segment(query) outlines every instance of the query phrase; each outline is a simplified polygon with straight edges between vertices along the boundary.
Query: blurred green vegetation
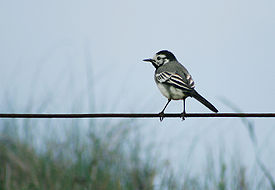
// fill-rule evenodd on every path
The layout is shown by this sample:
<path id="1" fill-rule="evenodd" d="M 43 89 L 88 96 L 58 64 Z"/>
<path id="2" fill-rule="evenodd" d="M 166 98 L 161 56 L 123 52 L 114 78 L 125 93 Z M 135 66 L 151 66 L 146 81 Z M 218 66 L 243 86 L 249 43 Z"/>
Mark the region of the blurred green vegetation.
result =
<path id="1" fill-rule="evenodd" d="M 12 120 L 6 120 L 2 127 L 0 139 L 0 189 L 103 189 L 154 189 L 154 182 L 157 171 L 155 163 L 152 157 L 141 159 L 140 146 L 139 142 L 134 139 L 129 138 L 131 132 L 127 128 L 127 123 L 120 123 L 121 128 L 114 126 L 105 126 L 113 128 L 107 131 L 102 130 L 103 134 L 97 134 L 96 130 L 91 130 L 85 138 L 78 133 L 75 128 L 78 127 L 77 122 L 72 122 L 74 129 L 65 134 L 65 140 L 59 143 L 58 135 L 54 135 L 43 143 L 43 151 L 33 147 L 35 140 L 31 141 L 25 138 L 30 138 L 31 134 L 25 135 L 23 138 L 18 138 L 22 132 L 16 129 L 24 128 L 24 134 L 27 134 L 29 129 L 24 126 L 20 126 Z"/>
<path id="2" fill-rule="evenodd" d="M 81 190 L 85 189 L 108 190 L 226 190 L 261 190 L 272 189 L 268 181 L 259 169 L 251 170 L 242 164 L 241 155 L 234 154 L 231 158 L 225 158 L 225 152 L 223 148 L 214 154 L 210 147 L 206 156 L 201 155 L 200 173 L 191 172 L 194 167 L 199 168 L 192 163 L 184 160 L 185 169 L 178 168 L 179 172 L 175 173 L 169 161 L 160 159 L 162 155 L 156 151 L 155 145 L 144 146 L 139 124 L 131 120 L 100 120 L 100 122 L 88 120 L 73 120 L 13 119 L 1 119 L 0 124 L 0 190 L 46 190 L 50 189 Z M 195 148 L 190 145 L 190 149 Z"/>
<path id="3" fill-rule="evenodd" d="M 72 126 L 66 126 L 71 129 L 63 133 L 64 137 L 60 141 L 60 134 L 50 133 L 50 138 L 40 139 L 42 143 L 41 146 L 35 139 L 35 133 L 30 131 L 30 126 L 39 125 L 39 121 L 31 122 L 19 122 L 16 120 L 3 120 L 1 124 L 0 147 L 0 189 L 12 190 L 17 189 L 73 189 L 124 190 L 133 189 L 142 190 L 165 189 L 198 190 L 203 189 L 208 190 L 215 189 L 219 190 L 234 189 L 239 190 L 262 189 L 270 189 L 264 180 L 256 184 L 253 178 L 249 178 L 246 172 L 246 168 L 238 163 L 227 164 L 221 154 L 218 163 L 210 150 L 206 160 L 206 167 L 201 175 L 197 176 L 191 176 L 187 171 L 183 171 L 181 175 L 176 175 L 167 163 L 158 159 L 158 155 L 153 153 L 153 147 L 142 150 L 141 143 L 141 138 L 131 128 L 136 128 L 132 121 L 126 122 L 121 122 L 115 125 L 108 122 L 104 123 L 104 129 L 98 128 L 91 130 L 83 137 L 79 131 L 83 122 L 65 122 Z M 49 124 L 53 125 L 51 121 Z"/>

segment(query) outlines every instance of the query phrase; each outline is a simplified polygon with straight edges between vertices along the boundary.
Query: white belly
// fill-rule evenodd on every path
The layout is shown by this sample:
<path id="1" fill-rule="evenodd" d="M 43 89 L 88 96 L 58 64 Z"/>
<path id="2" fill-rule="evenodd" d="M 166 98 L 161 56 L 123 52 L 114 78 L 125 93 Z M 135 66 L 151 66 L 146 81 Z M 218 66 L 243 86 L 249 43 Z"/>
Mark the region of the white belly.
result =
<path id="1" fill-rule="evenodd" d="M 157 83 L 157 85 L 160 91 L 166 98 L 170 99 L 170 94 L 168 90 L 160 83 Z"/>
<path id="2" fill-rule="evenodd" d="M 163 84 L 159 83 L 157 85 L 159 89 L 164 96 L 169 99 L 177 100 L 182 99 L 186 96 L 181 89 L 179 89 L 169 85 L 170 86 L 164 86 Z"/>

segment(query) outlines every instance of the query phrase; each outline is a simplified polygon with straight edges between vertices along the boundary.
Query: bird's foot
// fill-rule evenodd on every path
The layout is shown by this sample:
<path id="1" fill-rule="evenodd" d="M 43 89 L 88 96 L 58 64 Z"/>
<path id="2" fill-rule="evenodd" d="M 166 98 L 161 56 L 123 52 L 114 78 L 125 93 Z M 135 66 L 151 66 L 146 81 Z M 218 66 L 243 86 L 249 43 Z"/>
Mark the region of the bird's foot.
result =
<path id="1" fill-rule="evenodd" d="M 160 119 L 160 121 L 163 121 L 164 117 L 164 111 L 163 111 L 159 113 Z"/>
<path id="2" fill-rule="evenodd" d="M 185 116 L 186 112 L 182 112 L 180 115 L 180 116 L 182 119 L 182 121 L 185 120 Z"/>

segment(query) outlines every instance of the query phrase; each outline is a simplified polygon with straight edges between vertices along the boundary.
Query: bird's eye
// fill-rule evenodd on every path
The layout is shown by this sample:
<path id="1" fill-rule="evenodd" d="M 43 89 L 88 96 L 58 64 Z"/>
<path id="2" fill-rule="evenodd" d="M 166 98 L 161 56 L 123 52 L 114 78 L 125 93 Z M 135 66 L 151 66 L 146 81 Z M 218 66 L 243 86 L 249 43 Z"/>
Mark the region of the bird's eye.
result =
<path id="1" fill-rule="evenodd" d="M 157 56 L 157 60 L 160 60 L 162 58 L 158 57 Z"/>

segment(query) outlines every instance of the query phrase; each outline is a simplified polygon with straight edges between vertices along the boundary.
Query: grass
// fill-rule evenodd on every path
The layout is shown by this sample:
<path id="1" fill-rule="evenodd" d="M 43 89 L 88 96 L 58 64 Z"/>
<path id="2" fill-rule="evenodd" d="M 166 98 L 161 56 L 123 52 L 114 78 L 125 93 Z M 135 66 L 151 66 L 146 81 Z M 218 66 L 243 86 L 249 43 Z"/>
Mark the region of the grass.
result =
<path id="1" fill-rule="evenodd" d="M 0 189 L 4 189 L 8 190 L 12 189 L 73 189 L 126 190 L 134 189 L 143 190 L 164 189 L 187 190 L 221 190 L 234 189 L 239 190 L 262 189 L 271 189 L 265 179 L 255 184 L 254 179 L 250 178 L 246 168 L 240 163 L 238 158 L 229 162 L 223 158 L 223 150 L 219 151 L 218 161 L 214 153 L 209 149 L 206 161 L 205 168 L 196 176 L 191 175 L 188 171 L 182 171 L 181 175 L 176 175 L 173 171 L 168 162 L 164 162 L 157 159 L 157 155 L 153 155 L 153 148 L 149 148 L 145 155 L 140 144 L 141 139 L 133 131 L 129 129 L 134 127 L 132 122 L 122 122 L 113 126 L 111 124 L 105 126 L 105 130 L 92 130 L 85 136 L 84 136 L 72 129 L 81 128 L 81 122 L 71 122 L 72 126 L 65 126 L 70 128 L 63 139 L 58 138 L 59 134 L 52 134 L 50 138 L 46 138 L 42 140 L 44 146 L 35 146 L 35 141 L 32 133 L 19 138 L 20 135 L 19 128 L 27 122 L 16 122 L 16 120 L 5 120 L 1 122 L 2 126 L 0 141 Z M 39 124 L 39 120 L 33 124 Z M 32 141 L 28 140 L 31 136 Z"/>
<path id="2" fill-rule="evenodd" d="M 183 170 L 176 174 L 171 167 L 168 160 L 159 160 L 160 155 L 154 151 L 154 145 L 145 148 L 142 144 L 142 136 L 137 133 L 139 126 L 131 120 L 116 123 L 105 121 L 101 123 L 82 120 L 12 120 L 6 119 L 0 121 L 0 190 L 12 190 L 16 189 L 29 190 L 57 189 L 76 190 L 90 189 L 103 190 L 220 190 L 235 190 L 272 189 L 268 179 L 262 174 L 260 168 L 256 171 L 249 171 L 242 162 L 241 155 L 235 154 L 230 158 L 225 158 L 226 151 L 222 146 L 218 153 L 209 148 L 207 155 L 202 155 L 202 167 L 199 173 L 192 172 L 192 163 L 187 162 L 183 165 L 190 165 L 188 170 Z M 192 153 L 192 144 L 190 149 L 187 154 Z"/>
<path id="3" fill-rule="evenodd" d="M 55 141 L 56 137 L 53 137 L 50 141 L 44 142 L 46 145 L 46 149 L 42 151 L 36 149 L 29 143 L 25 143 L 23 139 L 13 138 L 12 133 L 2 134 L 0 140 L 0 160 L 1 164 L 0 177 L 0 189 L 103 189 L 153 189 L 153 184 L 156 174 L 154 163 L 148 159 L 144 160 L 140 158 L 139 145 L 137 142 L 131 143 L 128 137 L 130 132 L 126 128 L 122 130 L 113 128 L 103 135 L 98 135 L 91 132 L 82 143 L 80 140 L 81 136 L 78 137 L 79 140 L 74 141 L 70 138 L 73 134 L 68 134 L 66 140 L 62 142 Z M 12 126 L 13 121 L 5 122 Z"/>

